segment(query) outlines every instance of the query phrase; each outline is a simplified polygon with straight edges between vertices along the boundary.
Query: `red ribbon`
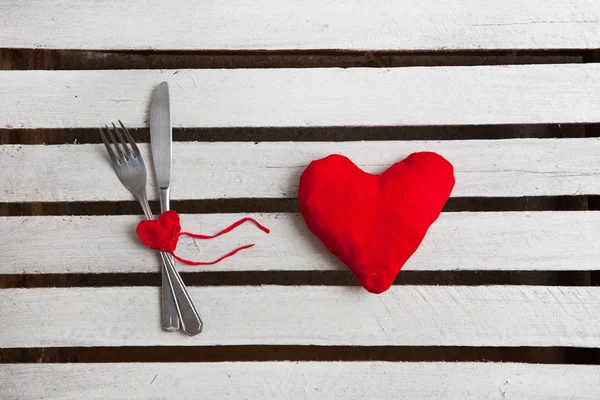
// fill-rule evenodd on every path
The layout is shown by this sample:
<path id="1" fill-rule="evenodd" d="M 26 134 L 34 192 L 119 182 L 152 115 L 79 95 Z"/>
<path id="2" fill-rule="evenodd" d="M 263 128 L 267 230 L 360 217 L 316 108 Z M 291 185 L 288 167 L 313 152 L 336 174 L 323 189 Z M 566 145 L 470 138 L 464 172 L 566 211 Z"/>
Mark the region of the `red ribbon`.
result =
<path id="1" fill-rule="evenodd" d="M 141 242 L 153 249 L 169 253 L 176 259 L 181 262 L 188 265 L 213 265 L 227 258 L 232 256 L 241 250 L 249 248 L 256 244 L 250 244 L 237 248 L 214 261 L 205 262 L 201 261 L 192 261 L 181 258 L 174 254 L 180 236 L 184 235 L 200 239 L 212 239 L 227 233 L 246 222 L 252 222 L 260 229 L 269 235 L 270 230 L 262 225 L 252 218 L 248 217 L 242 219 L 238 221 L 214 235 L 208 235 L 196 234 L 188 232 L 181 232 L 180 218 L 177 212 L 173 210 L 169 210 L 164 213 L 156 220 L 144 220 L 139 223 L 136 230 Z"/>

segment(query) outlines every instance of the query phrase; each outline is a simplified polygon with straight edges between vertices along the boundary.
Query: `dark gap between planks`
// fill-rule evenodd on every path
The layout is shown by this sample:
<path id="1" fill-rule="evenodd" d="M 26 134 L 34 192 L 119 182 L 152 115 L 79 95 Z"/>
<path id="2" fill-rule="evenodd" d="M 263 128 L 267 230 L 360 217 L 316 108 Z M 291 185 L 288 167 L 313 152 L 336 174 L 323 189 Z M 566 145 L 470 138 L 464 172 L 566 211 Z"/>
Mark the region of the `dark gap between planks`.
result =
<path id="1" fill-rule="evenodd" d="M 508 285 L 557 286 L 600 286 L 600 271 L 413 271 L 401 271 L 393 285 L 458 285 L 463 286 Z M 359 286 L 353 275 L 348 270 L 332 271 L 283 271 L 224 271 L 182 272 L 181 275 L 187 286 L 245 286 L 268 285 L 299 286 Z M 161 274 L 157 273 L 105 273 L 97 274 L 87 273 L 65 274 L 8 274 L 0 275 L 0 288 L 32 288 L 55 287 L 65 288 L 78 287 L 157 287 L 161 285 Z M 281 268 L 286 269 L 284 264 Z"/>
<path id="2" fill-rule="evenodd" d="M 597 52 L 593 50 L 499 50 L 441 51 L 376 51 L 314 50 L 224 51 L 101 51 L 79 50 L 13 49 L 0 49 L 0 69 L 25 70 L 45 69 L 50 70 L 146 69 L 167 69 L 222 68 L 226 69 L 243 68 L 279 68 L 382 67 L 449 66 L 505 65 L 579 63 L 593 62 L 597 60 Z"/>
<path id="3" fill-rule="evenodd" d="M 360 141 L 411 140 L 480 140 L 526 138 L 575 138 L 600 136 L 600 124 L 524 124 L 520 125 L 425 126 L 346 127 L 249 127 L 227 128 L 174 128 L 173 133 L 173 141 L 232 142 L 277 142 L 298 141 L 305 142 Z M 0 129 L 0 144 L 45 144 L 49 145 L 102 143 L 97 128 L 82 128 L 80 129 Z M 137 143 L 149 143 L 149 128 L 129 129 Z"/>
<path id="4" fill-rule="evenodd" d="M 595 209 L 600 209 L 600 196 L 561 196 L 535 197 L 490 198 L 468 197 L 450 198 L 444 208 L 442 212 L 495 212 L 518 211 L 569 211 Z M 139 204 L 135 200 L 112 202 L 107 201 L 93 202 L 53 202 L 21 203 L 0 203 L 0 216 L 67 216 L 112 215 L 141 215 L 141 210 Z M 232 199 L 177 200 L 171 201 L 171 208 L 182 214 L 241 213 L 270 213 L 299 212 L 297 199 L 236 198 Z M 158 201 L 151 201 L 150 206 L 157 214 L 160 208 Z"/>
<path id="5" fill-rule="evenodd" d="M 148 347 L 80 347 L 58 348 L 22 348 L 0 349 L 0 363 L 115 363 L 188 362 L 269 361 L 379 361 L 402 362 L 507 362 L 541 364 L 566 364 L 595 365 L 600 364 L 600 349 L 572 347 L 481 347 L 459 346 L 371 346 L 367 347 L 345 346 L 295 346 L 291 345 L 279 346 L 250 345 L 246 346 L 208 346 L 204 347 L 180 346 Z M 197 343 L 203 342 L 200 335 Z"/>

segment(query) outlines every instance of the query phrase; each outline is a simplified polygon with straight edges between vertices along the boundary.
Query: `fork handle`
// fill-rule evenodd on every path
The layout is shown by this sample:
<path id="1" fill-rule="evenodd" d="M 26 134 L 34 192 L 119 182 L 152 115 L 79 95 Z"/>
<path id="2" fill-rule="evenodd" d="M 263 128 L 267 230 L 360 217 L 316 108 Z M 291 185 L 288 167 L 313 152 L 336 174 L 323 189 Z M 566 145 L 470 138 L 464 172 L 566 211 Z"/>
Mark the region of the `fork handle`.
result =
<path id="1" fill-rule="evenodd" d="M 167 275 L 179 316 L 182 328 L 190 337 L 198 334 L 202 332 L 203 323 L 185 286 L 180 275 L 174 266 L 173 259 L 169 257 L 169 254 L 160 252 L 167 267 Z"/>
<path id="2" fill-rule="evenodd" d="M 162 260 L 167 273 L 167 278 L 180 321 L 184 332 L 191 336 L 197 335 L 202 332 L 203 323 L 187 290 L 180 275 L 176 269 L 172 257 L 167 253 L 160 252 Z M 146 196 L 137 196 L 147 219 L 154 219 Z"/>
<path id="3" fill-rule="evenodd" d="M 168 280 L 167 262 L 161 254 L 162 267 L 161 270 L 161 295 L 162 317 L 163 329 L 170 332 L 178 331 L 180 327 L 180 322 L 179 314 L 169 279 Z M 155 219 L 150 208 L 146 197 L 144 196 L 138 198 L 147 219 Z M 161 208 L 163 204 L 161 200 Z"/>
<path id="4" fill-rule="evenodd" d="M 178 331 L 180 326 L 177 308 L 169 281 L 168 277 L 167 266 L 164 260 L 161 260 L 161 290 L 163 329 L 170 332 Z"/>
<path id="5" fill-rule="evenodd" d="M 162 262 L 161 283 L 162 303 L 163 329 L 169 331 L 177 331 L 180 327 L 177 309 L 175 303 L 174 297 L 172 293 L 168 279 L 167 263 L 163 256 L 162 258 Z M 169 208 L 170 187 L 164 188 L 159 188 L 161 214 L 170 209 Z M 167 256 L 173 265 L 175 264 L 172 257 L 169 253 Z"/>

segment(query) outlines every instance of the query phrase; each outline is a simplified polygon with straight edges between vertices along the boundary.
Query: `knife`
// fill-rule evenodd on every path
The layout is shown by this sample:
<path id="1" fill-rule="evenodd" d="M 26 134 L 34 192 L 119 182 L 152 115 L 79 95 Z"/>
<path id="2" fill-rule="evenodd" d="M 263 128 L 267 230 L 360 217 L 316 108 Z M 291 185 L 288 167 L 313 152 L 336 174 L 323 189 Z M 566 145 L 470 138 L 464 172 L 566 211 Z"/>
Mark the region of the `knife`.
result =
<path id="1" fill-rule="evenodd" d="M 172 150 L 172 127 L 170 111 L 170 103 L 168 83 L 163 81 L 157 88 L 154 95 L 151 107 L 150 116 L 150 136 L 153 164 L 160 199 L 161 213 L 169 210 Z M 179 330 L 179 320 L 176 305 L 167 274 L 166 267 L 162 267 L 162 299 L 163 329 L 170 331 L 175 331 Z M 171 265 L 175 265 L 172 257 L 168 255 L 170 259 Z M 166 257 L 163 257 L 163 262 L 165 262 Z"/>

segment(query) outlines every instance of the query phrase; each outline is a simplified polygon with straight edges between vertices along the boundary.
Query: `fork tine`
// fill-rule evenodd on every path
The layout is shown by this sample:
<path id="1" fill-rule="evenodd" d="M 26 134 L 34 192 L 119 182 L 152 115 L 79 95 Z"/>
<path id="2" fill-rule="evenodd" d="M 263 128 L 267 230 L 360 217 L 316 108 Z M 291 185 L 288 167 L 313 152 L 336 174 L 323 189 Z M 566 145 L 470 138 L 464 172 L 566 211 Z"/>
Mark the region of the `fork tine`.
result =
<path id="1" fill-rule="evenodd" d="M 113 145 L 116 149 L 118 154 L 118 159 L 119 163 L 123 163 L 125 161 L 125 157 L 122 151 L 111 130 L 106 124 L 105 126 L 106 128 L 109 136 Z"/>
<path id="2" fill-rule="evenodd" d="M 109 144 L 109 143 L 102 129 L 100 127 L 99 129 L 100 133 L 105 146 L 110 158 L 114 164 L 117 164 L 118 162 L 113 150 Z"/>
<path id="3" fill-rule="evenodd" d="M 118 128 L 113 122 L 112 125 L 123 147 L 126 156 L 132 158 L 133 156 L 131 149 L 129 147 L 123 138 L 123 136 L 121 133 L 120 128 Z"/>
<path id="4" fill-rule="evenodd" d="M 140 153 L 139 149 L 136 144 L 134 140 L 130 134 L 128 130 L 121 121 L 122 120 L 118 120 L 119 123 L 123 129 L 125 133 L 125 135 L 129 143 L 133 149 L 136 156 L 140 155 Z"/>

